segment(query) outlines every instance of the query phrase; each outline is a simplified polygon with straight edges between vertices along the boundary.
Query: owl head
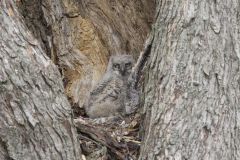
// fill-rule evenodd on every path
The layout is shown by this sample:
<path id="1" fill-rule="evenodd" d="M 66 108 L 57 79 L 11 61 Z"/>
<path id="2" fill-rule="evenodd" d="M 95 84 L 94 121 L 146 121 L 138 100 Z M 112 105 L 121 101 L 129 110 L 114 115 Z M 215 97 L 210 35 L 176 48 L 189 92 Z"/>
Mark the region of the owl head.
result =
<path id="1" fill-rule="evenodd" d="M 134 64 L 134 59 L 132 55 L 128 55 L 124 54 L 125 55 L 117 55 L 111 56 L 109 66 L 108 66 L 109 68 L 107 69 L 111 69 L 112 72 L 122 76 L 127 77 L 130 75 L 132 68 Z"/>

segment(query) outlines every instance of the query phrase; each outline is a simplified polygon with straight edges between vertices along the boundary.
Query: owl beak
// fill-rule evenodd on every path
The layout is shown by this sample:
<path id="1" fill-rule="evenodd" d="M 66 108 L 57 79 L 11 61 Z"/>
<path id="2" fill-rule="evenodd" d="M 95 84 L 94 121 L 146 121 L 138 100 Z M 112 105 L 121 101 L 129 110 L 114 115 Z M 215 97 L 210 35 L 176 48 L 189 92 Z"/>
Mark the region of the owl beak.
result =
<path id="1" fill-rule="evenodd" d="M 121 66 L 120 71 L 123 76 L 125 73 L 125 66 Z"/>

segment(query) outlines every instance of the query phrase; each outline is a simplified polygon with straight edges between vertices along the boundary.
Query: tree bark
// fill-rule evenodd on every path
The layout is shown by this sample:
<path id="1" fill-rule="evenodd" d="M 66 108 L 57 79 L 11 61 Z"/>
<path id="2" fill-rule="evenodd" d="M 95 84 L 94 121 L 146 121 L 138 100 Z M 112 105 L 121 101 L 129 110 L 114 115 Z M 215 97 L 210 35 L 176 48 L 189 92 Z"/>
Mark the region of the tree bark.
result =
<path id="1" fill-rule="evenodd" d="M 66 94 L 73 99 L 73 103 L 77 103 L 81 106 L 90 88 L 101 76 L 104 71 L 107 61 L 110 52 L 130 52 L 136 55 L 141 50 L 144 39 L 148 31 L 152 13 L 149 9 L 153 9 L 153 1 L 131 1 L 128 7 L 126 1 L 98 1 L 50 0 L 34 1 L 23 0 L 24 6 L 19 1 L 1 0 L 0 5 L 0 123 L 0 159 L 50 159 L 81 159 L 80 149 L 76 134 L 71 117 L 71 108 L 64 94 L 64 88 L 58 70 L 47 55 L 58 65 L 66 82 Z M 239 121 L 240 77 L 239 64 L 240 60 L 239 37 L 240 22 L 239 17 L 239 1 L 235 0 L 229 1 L 214 1 L 201 0 L 187 1 L 157 0 L 155 24 L 144 54 L 138 64 L 144 71 L 144 75 L 136 78 L 143 80 L 143 113 L 144 117 L 143 126 L 143 140 L 139 159 L 227 159 L 240 159 L 240 126 Z M 140 14 L 138 6 L 143 8 L 145 14 Z M 18 11 L 15 2 L 21 9 L 21 17 Z M 141 66 L 148 59 L 145 67 Z M 130 8 L 134 5 L 138 8 Z M 125 14 L 125 10 L 131 12 Z M 119 17 L 125 17 L 119 21 Z M 36 38 L 32 37 L 32 32 Z"/>
<path id="2" fill-rule="evenodd" d="M 58 69 L 46 55 L 38 42 L 25 26 L 22 18 L 18 12 L 15 1 L 7 0 L 1 0 L 0 5 L 0 91 L 0 160 L 7 160 L 11 159 L 18 160 L 45 160 L 60 159 L 67 160 L 81 159 L 80 154 L 80 148 L 77 136 L 76 130 L 73 125 L 71 114 L 71 108 L 65 95 L 64 90 Z"/>
<path id="3" fill-rule="evenodd" d="M 227 1 L 223 0 L 213 1 L 202 0 L 186 1 L 160 0 L 157 3 L 156 20 L 152 34 L 154 36 L 150 52 L 149 61 L 147 64 L 144 77 L 144 115 L 145 113 L 144 127 L 145 131 L 139 159 L 175 159 L 179 160 L 184 159 L 192 160 L 201 159 L 207 160 L 222 159 L 226 160 L 233 159 L 240 159 L 240 123 L 239 119 L 240 107 L 240 73 L 239 69 L 240 57 L 240 36 L 239 32 L 240 28 L 239 9 L 240 4 L 238 0 Z"/>

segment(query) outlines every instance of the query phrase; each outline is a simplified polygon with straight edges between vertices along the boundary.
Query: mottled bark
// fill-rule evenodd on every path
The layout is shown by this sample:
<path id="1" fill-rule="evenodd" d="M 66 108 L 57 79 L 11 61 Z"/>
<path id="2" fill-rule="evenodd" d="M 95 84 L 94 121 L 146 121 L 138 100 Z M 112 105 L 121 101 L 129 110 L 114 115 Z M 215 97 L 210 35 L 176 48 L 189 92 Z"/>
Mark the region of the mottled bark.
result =
<path id="1" fill-rule="evenodd" d="M 80 154 L 80 147 L 77 137 L 76 130 L 73 126 L 71 115 L 71 108 L 64 93 L 64 90 L 58 69 L 46 55 L 37 41 L 25 26 L 22 18 L 18 12 L 15 1 L 9 0 L 1 0 L 0 3 L 0 87 L 0 160 L 7 160 L 11 159 L 18 160 L 50 160 L 57 159 L 68 160 L 81 159 Z"/>
<path id="2" fill-rule="evenodd" d="M 154 38 L 151 47 L 149 62 L 145 71 L 144 92 L 144 111 L 145 115 L 144 128 L 145 126 L 144 138 L 139 159 L 175 159 L 179 160 L 184 159 L 194 160 L 199 159 L 210 160 L 222 159 L 227 160 L 240 159 L 240 123 L 239 119 L 240 107 L 240 73 L 239 69 L 240 57 L 240 36 L 239 32 L 240 28 L 239 10 L 240 4 L 238 0 L 229 1 L 225 0 L 212 1 L 204 0 L 185 1 L 159 0 L 157 4 L 156 22 L 153 32 Z"/>
<path id="3" fill-rule="evenodd" d="M 72 126 L 71 111 L 69 104 L 65 96 L 59 72 L 56 67 L 49 59 L 47 55 L 58 65 L 66 84 L 66 92 L 73 102 L 82 105 L 88 92 L 101 76 L 104 71 L 109 55 L 119 52 L 130 52 L 136 55 L 141 51 L 143 42 L 148 31 L 153 9 L 153 1 L 108 1 L 80 1 L 68 0 L 16 1 L 20 9 L 28 29 L 24 26 L 14 3 L 9 0 L 0 0 L 0 7 L 0 110 L 0 159 L 80 159 L 80 150 L 75 131 Z M 157 5 L 156 21 L 152 33 L 153 37 L 147 45 L 142 60 L 138 63 L 141 70 L 148 57 L 144 76 L 138 75 L 140 80 L 144 77 L 143 100 L 143 112 L 145 116 L 143 125 L 144 135 L 139 159 L 236 159 L 240 159 L 239 122 L 240 77 L 239 64 L 240 60 L 239 37 L 239 1 L 214 1 L 200 0 L 188 1 L 158 0 Z M 32 32 L 37 39 L 31 36 Z M 27 30 L 31 29 L 31 33 Z"/>

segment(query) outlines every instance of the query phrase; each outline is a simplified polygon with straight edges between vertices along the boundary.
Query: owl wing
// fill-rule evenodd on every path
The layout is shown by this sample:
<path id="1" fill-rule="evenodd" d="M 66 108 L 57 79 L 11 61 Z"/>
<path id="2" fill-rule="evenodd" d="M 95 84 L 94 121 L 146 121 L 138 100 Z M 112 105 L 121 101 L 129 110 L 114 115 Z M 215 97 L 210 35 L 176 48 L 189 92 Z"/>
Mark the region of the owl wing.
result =
<path id="1" fill-rule="evenodd" d="M 91 91 L 90 95 L 93 96 L 103 92 L 103 91 L 107 85 L 108 85 L 111 80 L 111 78 L 107 76 L 105 77 L 103 77 L 103 78 L 97 86 Z"/>
<path id="2" fill-rule="evenodd" d="M 114 76 L 111 76 L 107 78 L 103 78 L 103 79 L 91 93 L 91 96 L 92 102 L 97 103 L 102 103 L 104 101 L 114 101 L 118 98 L 121 91 L 122 82 L 119 78 Z"/>
<path id="3" fill-rule="evenodd" d="M 129 114 L 134 113 L 137 109 L 139 105 L 140 101 L 139 103 L 140 100 L 139 95 L 139 91 L 136 90 L 132 88 L 129 90 L 128 91 L 127 96 L 125 98 L 125 103 L 124 101 L 125 105 L 126 113 Z"/>

